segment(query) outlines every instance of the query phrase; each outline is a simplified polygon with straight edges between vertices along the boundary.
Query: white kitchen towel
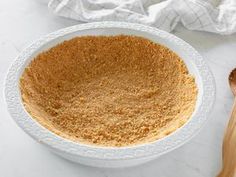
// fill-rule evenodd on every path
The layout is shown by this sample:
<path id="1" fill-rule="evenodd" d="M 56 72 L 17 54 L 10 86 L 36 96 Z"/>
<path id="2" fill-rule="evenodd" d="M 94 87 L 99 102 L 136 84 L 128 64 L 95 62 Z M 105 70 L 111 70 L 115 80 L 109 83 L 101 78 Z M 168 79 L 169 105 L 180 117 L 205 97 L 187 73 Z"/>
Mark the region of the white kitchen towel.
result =
<path id="1" fill-rule="evenodd" d="M 192 30 L 207 31 L 222 34 L 231 34 L 236 32 L 236 0 L 51 0 L 48 5 L 51 10 L 57 15 L 81 21 L 85 22 L 102 21 L 124 21 L 144 24 L 156 27 L 163 30 L 172 31 L 180 21 L 186 28 Z"/>

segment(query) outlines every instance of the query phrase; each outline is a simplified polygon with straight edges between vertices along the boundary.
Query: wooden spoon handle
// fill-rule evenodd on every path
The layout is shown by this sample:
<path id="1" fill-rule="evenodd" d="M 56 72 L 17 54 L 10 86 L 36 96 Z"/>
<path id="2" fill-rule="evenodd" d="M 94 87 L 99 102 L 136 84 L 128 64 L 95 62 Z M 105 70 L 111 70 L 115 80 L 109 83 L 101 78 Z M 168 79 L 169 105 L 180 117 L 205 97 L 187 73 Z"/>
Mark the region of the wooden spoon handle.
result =
<path id="1" fill-rule="evenodd" d="M 235 98 L 234 102 L 230 120 L 229 121 L 227 129 L 225 133 L 223 144 L 222 154 L 223 158 L 223 166 L 221 171 L 218 175 L 217 177 L 236 177 L 236 100 Z"/>

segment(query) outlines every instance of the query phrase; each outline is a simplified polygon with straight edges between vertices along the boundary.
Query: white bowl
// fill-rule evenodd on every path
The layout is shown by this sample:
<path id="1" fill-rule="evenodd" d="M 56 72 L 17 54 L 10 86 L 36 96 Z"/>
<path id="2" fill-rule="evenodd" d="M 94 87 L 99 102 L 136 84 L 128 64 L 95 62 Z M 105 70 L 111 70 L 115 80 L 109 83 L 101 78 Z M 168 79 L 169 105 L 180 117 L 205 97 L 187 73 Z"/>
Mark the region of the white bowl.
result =
<path id="1" fill-rule="evenodd" d="M 193 137 L 200 129 L 208 117 L 210 110 L 212 109 L 215 97 L 215 86 L 213 77 L 208 67 L 203 59 L 194 48 L 182 40 L 169 33 L 150 27 L 138 24 L 118 22 L 96 22 L 69 27 L 52 33 L 38 40 L 21 53 L 17 58 L 11 67 L 6 78 L 5 93 L 6 100 L 9 112 L 18 125 L 27 133 L 36 140 L 50 149 L 57 154 L 69 160 L 87 165 L 101 167 L 125 167 L 140 164 L 149 161 L 182 145 Z M 176 52 L 184 61 L 187 66 L 190 73 L 194 75 L 199 90 L 197 102 L 195 110 L 192 116 L 186 124 L 171 134 L 163 138 L 153 142 L 134 146 L 117 148 L 111 147 L 100 147 L 82 144 L 68 140 L 58 136 L 42 126 L 33 119 L 31 117 L 24 108 L 19 91 L 19 79 L 24 69 L 35 56 L 41 52 L 63 41 L 77 36 L 90 35 L 117 35 L 119 34 L 136 35 L 150 39 L 153 41 L 164 45 Z"/>

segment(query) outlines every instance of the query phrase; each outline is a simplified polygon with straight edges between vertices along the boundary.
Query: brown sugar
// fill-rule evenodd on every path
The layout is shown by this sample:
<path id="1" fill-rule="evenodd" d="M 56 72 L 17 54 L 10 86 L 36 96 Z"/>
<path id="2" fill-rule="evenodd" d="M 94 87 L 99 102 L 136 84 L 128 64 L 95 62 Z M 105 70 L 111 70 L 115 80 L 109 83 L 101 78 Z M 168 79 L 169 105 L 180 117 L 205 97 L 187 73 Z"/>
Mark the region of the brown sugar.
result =
<path id="1" fill-rule="evenodd" d="M 78 142 L 103 146 L 125 146 L 143 143 L 153 141 L 161 138 L 171 133 L 183 125 L 191 116 L 195 107 L 197 96 L 197 88 L 194 79 L 189 73 L 185 65 L 178 55 L 167 48 L 144 38 L 133 36 L 117 35 L 119 36 L 91 36 L 77 37 L 59 44 L 35 57 L 24 71 L 20 80 L 20 88 L 23 101 L 25 107 L 32 117 L 42 125 L 53 132 L 65 138 Z"/>

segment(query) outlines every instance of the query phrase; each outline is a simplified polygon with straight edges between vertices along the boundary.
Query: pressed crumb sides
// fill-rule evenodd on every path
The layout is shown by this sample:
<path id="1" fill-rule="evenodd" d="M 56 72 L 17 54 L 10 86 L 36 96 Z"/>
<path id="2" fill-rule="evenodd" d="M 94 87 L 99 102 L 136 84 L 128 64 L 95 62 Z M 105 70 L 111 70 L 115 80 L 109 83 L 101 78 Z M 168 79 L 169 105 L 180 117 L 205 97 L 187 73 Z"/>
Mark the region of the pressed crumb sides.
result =
<path id="1" fill-rule="evenodd" d="M 23 73 L 20 80 L 20 89 L 23 102 L 26 109 L 32 116 L 36 120 L 45 127 L 55 133 L 65 138 L 75 141 L 103 146 L 125 146 L 143 143 L 153 141 L 161 138 L 171 133 L 183 125 L 191 116 L 195 107 L 197 96 L 197 87 L 193 77 L 189 74 L 185 65 L 178 55 L 167 48 L 142 37 L 120 35 L 116 36 L 91 36 L 77 37 L 59 44 L 35 57 L 28 66 Z"/>

